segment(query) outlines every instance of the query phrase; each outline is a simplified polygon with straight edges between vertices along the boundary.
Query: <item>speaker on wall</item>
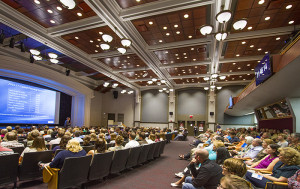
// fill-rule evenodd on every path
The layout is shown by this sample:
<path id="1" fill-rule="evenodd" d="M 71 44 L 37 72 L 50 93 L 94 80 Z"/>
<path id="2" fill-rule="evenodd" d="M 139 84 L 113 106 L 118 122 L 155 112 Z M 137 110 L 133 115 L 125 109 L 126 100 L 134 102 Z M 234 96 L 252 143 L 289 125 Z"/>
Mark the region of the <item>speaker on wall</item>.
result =
<path id="1" fill-rule="evenodd" d="M 214 114 L 214 112 L 210 112 L 210 115 L 213 116 Z"/>
<path id="2" fill-rule="evenodd" d="M 115 99 L 119 98 L 118 97 L 118 91 L 113 91 L 114 100 Z"/>
<path id="3" fill-rule="evenodd" d="M 169 112 L 169 115 L 173 115 L 173 112 Z"/>

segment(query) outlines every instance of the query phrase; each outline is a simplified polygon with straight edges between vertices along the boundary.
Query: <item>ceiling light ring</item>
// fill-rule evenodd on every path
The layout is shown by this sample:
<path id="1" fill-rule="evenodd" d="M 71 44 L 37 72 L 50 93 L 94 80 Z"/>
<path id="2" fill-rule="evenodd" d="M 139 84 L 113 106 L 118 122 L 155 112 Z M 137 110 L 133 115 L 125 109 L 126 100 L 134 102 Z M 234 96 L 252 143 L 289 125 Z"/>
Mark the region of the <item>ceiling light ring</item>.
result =
<path id="1" fill-rule="evenodd" d="M 62 5 L 64 8 L 70 9 L 74 9 L 77 3 L 76 4 L 76 0 L 58 0 Z"/>
<path id="2" fill-rule="evenodd" d="M 223 23 L 223 24 L 227 22 L 231 19 L 232 15 L 232 11 L 228 10 L 225 10 L 221 11 L 217 14 L 215 18 L 218 22 Z M 222 16 L 224 17 L 221 17 Z"/>
<path id="3" fill-rule="evenodd" d="M 248 22 L 247 23 L 247 18 L 243 18 L 236 20 L 232 25 L 232 27 L 236 30 L 242 30 L 246 27 Z"/>
<path id="4" fill-rule="evenodd" d="M 213 26 L 209 24 L 204 24 L 206 25 L 202 25 L 199 29 L 200 33 L 205 36 L 211 34 L 213 29 Z"/>

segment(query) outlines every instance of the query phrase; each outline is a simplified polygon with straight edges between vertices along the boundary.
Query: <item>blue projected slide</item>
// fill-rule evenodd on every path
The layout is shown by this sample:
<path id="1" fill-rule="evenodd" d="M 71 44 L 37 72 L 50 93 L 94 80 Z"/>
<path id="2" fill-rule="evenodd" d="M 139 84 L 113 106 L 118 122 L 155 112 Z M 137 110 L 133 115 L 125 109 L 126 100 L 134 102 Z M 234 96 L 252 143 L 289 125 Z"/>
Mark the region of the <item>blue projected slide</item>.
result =
<path id="1" fill-rule="evenodd" d="M 56 91 L 49 90 L 20 83 L 2 79 L 0 79 L 0 123 L 38 124 L 55 124 L 56 96 Z"/>

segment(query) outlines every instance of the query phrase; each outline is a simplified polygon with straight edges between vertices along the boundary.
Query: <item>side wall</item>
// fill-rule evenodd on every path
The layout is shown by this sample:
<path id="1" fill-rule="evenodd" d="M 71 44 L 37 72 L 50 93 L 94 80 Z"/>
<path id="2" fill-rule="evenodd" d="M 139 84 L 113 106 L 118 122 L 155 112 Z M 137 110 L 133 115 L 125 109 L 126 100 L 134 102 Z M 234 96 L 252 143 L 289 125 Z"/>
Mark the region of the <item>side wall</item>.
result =
<path id="1" fill-rule="evenodd" d="M 101 126 L 102 120 L 102 106 L 103 108 L 102 102 L 102 98 L 103 94 L 95 91 L 94 96 L 95 97 L 91 99 L 91 105 L 90 116 L 91 114 L 90 122 L 90 126 Z"/>

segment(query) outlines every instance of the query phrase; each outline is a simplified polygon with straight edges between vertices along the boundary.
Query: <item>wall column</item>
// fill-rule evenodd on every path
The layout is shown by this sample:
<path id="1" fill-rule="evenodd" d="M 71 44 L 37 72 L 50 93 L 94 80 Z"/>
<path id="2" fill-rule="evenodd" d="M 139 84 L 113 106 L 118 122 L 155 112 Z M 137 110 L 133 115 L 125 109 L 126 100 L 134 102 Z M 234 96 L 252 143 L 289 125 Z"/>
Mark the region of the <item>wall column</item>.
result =
<path id="1" fill-rule="evenodd" d="M 300 115 L 299 117 L 300 113 L 300 98 L 288 98 L 287 100 L 289 103 L 291 107 L 291 112 L 293 116 L 293 132 L 299 133 L 300 131 Z"/>
<path id="2" fill-rule="evenodd" d="M 173 130 L 175 126 L 176 114 L 175 112 L 176 102 L 175 89 L 174 91 L 170 91 L 169 94 L 169 111 L 168 122 L 169 120 L 168 127 L 169 129 Z"/>
<path id="3" fill-rule="evenodd" d="M 216 117 L 215 113 L 216 107 L 216 95 L 214 91 L 210 91 L 209 89 L 208 100 L 208 113 L 207 111 L 208 128 L 212 130 L 213 131 L 215 131 L 215 127 Z M 213 115 L 210 115 L 211 112 L 213 112 Z"/>
<path id="4" fill-rule="evenodd" d="M 136 92 L 135 101 L 134 116 L 134 125 L 135 127 L 139 127 L 140 126 L 141 116 L 141 91 L 139 90 L 137 91 Z"/>

